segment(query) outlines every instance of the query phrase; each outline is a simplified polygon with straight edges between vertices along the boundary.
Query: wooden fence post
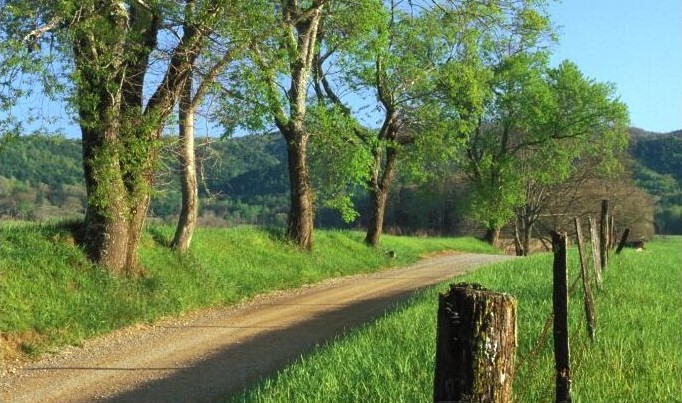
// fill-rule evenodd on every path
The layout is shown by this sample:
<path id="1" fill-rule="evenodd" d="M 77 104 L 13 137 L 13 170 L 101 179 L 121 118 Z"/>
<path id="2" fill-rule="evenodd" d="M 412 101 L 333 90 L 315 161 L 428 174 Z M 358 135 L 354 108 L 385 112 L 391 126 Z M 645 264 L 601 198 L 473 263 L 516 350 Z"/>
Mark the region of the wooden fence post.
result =
<path id="1" fill-rule="evenodd" d="M 589 340 L 594 342 L 595 328 L 595 320 L 594 303 L 591 286 L 587 270 L 588 261 L 584 245 L 584 241 L 580 221 L 578 217 L 575 218 L 575 223 L 581 267 L 581 275 L 584 292 L 584 302 L 587 326 Z"/>
<path id="2" fill-rule="evenodd" d="M 605 272 L 607 265 L 608 261 L 609 239 L 609 222 L 608 218 L 609 204 L 608 200 L 604 199 L 601 204 L 600 229 L 600 235 L 599 239 L 600 243 L 600 259 L 601 269 Z"/>
<path id="3" fill-rule="evenodd" d="M 433 402 L 511 403 L 516 345 L 516 300 L 510 295 L 491 292 L 476 284 L 452 284 L 447 293 L 439 295 L 439 303 L 437 321 L 436 359 Z"/>
<path id="4" fill-rule="evenodd" d="M 626 243 L 629 235 L 630 229 L 631 228 L 626 228 L 623 233 L 617 248 L 616 250 L 616 254 L 620 254 Z"/>
<path id="5" fill-rule="evenodd" d="M 553 301 L 554 325 L 553 329 L 556 376 L 556 403 L 571 403 L 570 388 L 571 384 L 570 367 L 570 356 L 568 326 L 568 297 L 567 274 L 567 238 L 565 233 L 560 234 L 553 231 L 552 236 L 554 256 L 553 271 Z"/>
<path id="6" fill-rule="evenodd" d="M 602 286 L 601 263 L 601 256 L 599 246 L 599 238 L 597 232 L 596 225 L 591 217 L 588 217 L 588 221 L 590 232 L 592 249 L 593 261 L 596 282 L 597 288 L 601 290 Z"/>

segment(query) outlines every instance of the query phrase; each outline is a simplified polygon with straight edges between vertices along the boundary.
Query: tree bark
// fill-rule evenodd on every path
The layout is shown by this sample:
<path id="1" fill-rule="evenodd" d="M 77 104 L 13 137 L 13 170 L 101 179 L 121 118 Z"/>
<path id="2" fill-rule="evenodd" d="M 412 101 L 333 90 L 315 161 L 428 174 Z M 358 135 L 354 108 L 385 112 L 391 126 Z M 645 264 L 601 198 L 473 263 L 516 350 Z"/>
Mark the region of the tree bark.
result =
<path id="1" fill-rule="evenodd" d="M 451 286 L 449 292 L 439 296 L 435 374 L 434 381 L 434 402 L 490 402 L 501 403 L 511 402 L 516 344 L 516 300 L 507 294 L 499 294 L 488 291 L 478 285 L 461 283 Z"/>
<path id="2" fill-rule="evenodd" d="M 369 216 L 368 227 L 365 239 L 365 243 L 373 247 L 377 247 L 383 230 L 383 226 L 387 196 L 386 192 L 377 187 L 369 190 L 370 203 L 369 208 Z"/>
<path id="3" fill-rule="evenodd" d="M 194 132 L 194 108 L 192 100 L 192 82 L 191 77 L 186 81 L 179 103 L 179 135 L 180 151 L 179 158 L 182 168 L 181 183 L 182 205 L 172 245 L 174 249 L 182 253 L 186 252 L 190 246 L 197 220 L 198 200 L 198 185 L 195 161 Z"/>
<path id="4" fill-rule="evenodd" d="M 530 224 L 524 229 L 523 238 L 523 249 L 524 253 L 523 256 L 528 256 L 530 249 L 530 245 L 532 237 L 532 225 Z"/>
<path id="5" fill-rule="evenodd" d="M 123 274 L 126 268 L 128 240 L 128 203 L 115 144 L 116 134 L 116 127 L 111 127 L 107 130 L 90 130 L 82 127 L 83 164 L 88 202 L 81 239 L 81 243 L 89 257 L 95 262 L 107 268 L 113 273 L 117 275 Z"/>
<path id="6" fill-rule="evenodd" d="M 375 167 L 372 172 L 369 189 L 370 205 L 368 228 L 365 239 L 365 243 L 373 247 L 378 246 L 383 230 L 383 226 L 386 206 L 389 190 L 395 174 L 397 158 L 397 153 L 394 147 L 386 147 L 386 156 L 383 168 L 381 170 L 382 160 L 381 152 L 375 149 L 374 161 Z"/>
<path id="7" fill-rule="evenodd" d="M 144 224 L 146 220 L 148 210 L 151 203 L 151 195 L 150 190 L 152 185 L 151 179 L 140 185 L 145 189 L 140 189 L 138 194 L 130 200 L 130 219 L 128 229 L 128 243 L 126 261 L 126 271 L 129 275 L 138 276 L 144 274 L 144 269 L 139 260 L 138 251 L 142 237 Z"/>
<path id="8" fill-rule="evenodd" d="M 533 230 L 537 218 L 537 214 L 529 203 L 517 209 L 517 216 L 516 220 L 517 224 L 517 228 L 520 227 L 519 235 L 517 237 L 521 247 L 516 249 L 521 252 L 521 256 L 529 256 Z"/>
<path id="9" fill-rule="evenodd" d="M 288 168 L 290 183 L 290 212 L 288 216 L 286 236 L 300 247 L 306 250 L 311 250 L 313 245 L 314 214 L 312 188 L 307 161 L 307 151 L 308 135 L 304 133 L 296 133 L 293 129 L 291 133 L 286 134 L 287 142 Z"/>
<path id="10" fill-rule="evenodd" d="M 523 243 L 521 242 L 519 228 L 519 221 L 521 220 L 518 216 L 515 221 L 514 232 L 514 237 L 515 255 L 518 256 L 525 256 L 525 252 L 523 247 Z"/>
<path id="11" fill-rule="evenodd" d="M 628 236 L 629 236 L 630 228 L 626 228 L 623 233 L 617 248 L 616 250 L 616 254 L 620 254 L 622 250 L 627 242 Z"/>

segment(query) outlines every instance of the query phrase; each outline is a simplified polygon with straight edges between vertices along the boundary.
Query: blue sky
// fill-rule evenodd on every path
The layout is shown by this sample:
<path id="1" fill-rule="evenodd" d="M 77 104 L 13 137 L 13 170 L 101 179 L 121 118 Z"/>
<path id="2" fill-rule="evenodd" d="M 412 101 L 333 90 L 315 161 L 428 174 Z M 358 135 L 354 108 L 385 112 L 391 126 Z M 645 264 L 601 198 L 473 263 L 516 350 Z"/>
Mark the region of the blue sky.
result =
<path id="1" fill-rule="evenodd" d="M 552 3 L 549 9 L 554 24 L 559 26 L 559 43 L 553 50 L 552 62 L 556 64 L 565 59 L 575 62 L 585 75 L 598 81 L 614 83 L 622 101 L 628 104 L 632 126 L 655 132 L 667 132 L 682 129 L 682 0 L 566 0 L 560 3 Z"/>

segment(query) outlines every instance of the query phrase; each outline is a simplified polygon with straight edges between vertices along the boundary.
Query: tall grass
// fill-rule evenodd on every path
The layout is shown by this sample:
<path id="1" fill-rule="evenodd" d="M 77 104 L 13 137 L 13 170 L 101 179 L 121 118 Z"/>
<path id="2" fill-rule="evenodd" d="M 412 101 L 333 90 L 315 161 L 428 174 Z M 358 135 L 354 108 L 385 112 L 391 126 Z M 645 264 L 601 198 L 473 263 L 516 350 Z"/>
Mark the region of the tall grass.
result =
<path id="1" fill-rule="evenodd" d="M 570 297 L 571 354 L 574 402 L 682 402 L 682 310 L 682 238 L 653 242 L 643 254 L 626 249 L 621 255 L 612 256 L 604 277 L 604 290 L 596 293 L 597 338 L 591 345 L 586 336 L 581 289 Z M 445 283 L 419 295 L 392 313 L 335 342 L 321 348 L 239 396 L 231 398 L 229 402 L 358 402 L 422 402 L 431 400 L 435 343 L 435 321 L 438 292 L 448 289 Z M 552 309 L 551 295 L 552 255 L 547 254 L 497 264 L 457 279 L 457 281 L 478 282 L 493 290 L 513 294 L 518 300 L 518 329 L 517 372 L 514 383 L 515 402 L 549 402 L 554 400 L 554 377 L 551 328 L 544 342 L 539 338 Z M 571 251 L 569 280 L 578 276 L 577 252 Z"/>
<path id="2" fill-rule="evenodd" d="M 248 227 L 225 229 L 198 229 L 189 255 L 181 256 L 167 249 L 173 227 L 150 227 L 143 237 L 140 257 L 147 274 L 142 278 L 118 278 L 91 264 L 76 245 L 66 223 L 36 224 L 13 223 L 0 226 L 0 334 L 5 357 L 10 358 L 27 354 L 38 354 L 65 344 L 76 344 L 87 338 L 128 325 L 153 321 L 163 316 L 174 315 L 204 307 L 231 304 L 261 293 L 294 287 L 326 278 L 375 271 L 381 268 L 409 264 L 425 254 L 441 250 L 492 251 L 487 246 L 473 239 L 429 239 L 384 237 L 381 250 L 365 247 L 360 232 L 317 231 L 313 253 L 302 252 L 286 242 L 277 231 Z M 384 252 L 389 249 L 396 252 L 396 258 L 391 258 Z"/>

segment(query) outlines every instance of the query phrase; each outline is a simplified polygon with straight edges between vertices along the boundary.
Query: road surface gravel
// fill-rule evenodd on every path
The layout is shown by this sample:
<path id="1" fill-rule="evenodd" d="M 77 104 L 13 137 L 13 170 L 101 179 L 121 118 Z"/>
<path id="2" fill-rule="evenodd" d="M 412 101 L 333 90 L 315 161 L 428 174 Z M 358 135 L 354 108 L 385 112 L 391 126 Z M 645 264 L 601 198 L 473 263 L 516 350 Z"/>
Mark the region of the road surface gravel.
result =
<path id="1" fill-rule="evenodd" d="M 258 297 L 238 306 L 205 310 L 148 325 L 133 326 L 86 342 L 81 347 L 67 347 L 38 361 L 4 372 L 0 384 L 0 403 L 107 402 L 219 402 L 261 378 L 279 370 L 308 351 L 353 327 L 377 317 L 419 289 L 444 281 L 487 264 L 510 258 L 502 255 L 447 254 L 422 260 L 410 267 L 336 279 L 290 291 L 273 293 Z"/>

